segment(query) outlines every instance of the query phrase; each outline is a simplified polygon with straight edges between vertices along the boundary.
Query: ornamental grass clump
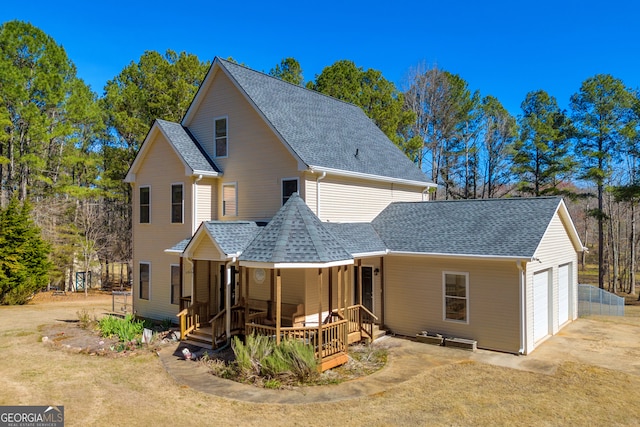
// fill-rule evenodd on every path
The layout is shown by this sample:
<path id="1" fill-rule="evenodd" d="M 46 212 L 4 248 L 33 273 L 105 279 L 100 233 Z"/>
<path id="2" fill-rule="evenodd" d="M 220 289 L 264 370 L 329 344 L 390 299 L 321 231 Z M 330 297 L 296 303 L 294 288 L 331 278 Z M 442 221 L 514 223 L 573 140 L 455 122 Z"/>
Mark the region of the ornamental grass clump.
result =
<path id="1" fill-rule="evenodd" d="M 275 384 L 290 385 L 314 381 L 318 375 L 317 363 L 312 347 L 300 341 L 294 340 L 284 340 L 279 345 L 270 337 L 258 335 L 251 335 L 246 337 L 244 344 L 237 336 L 233 338 L 232 346 L 235 356 L 235 367 L 239 377 L 246 381 L 268 385 L 269 388 L 273 388 Z"/>

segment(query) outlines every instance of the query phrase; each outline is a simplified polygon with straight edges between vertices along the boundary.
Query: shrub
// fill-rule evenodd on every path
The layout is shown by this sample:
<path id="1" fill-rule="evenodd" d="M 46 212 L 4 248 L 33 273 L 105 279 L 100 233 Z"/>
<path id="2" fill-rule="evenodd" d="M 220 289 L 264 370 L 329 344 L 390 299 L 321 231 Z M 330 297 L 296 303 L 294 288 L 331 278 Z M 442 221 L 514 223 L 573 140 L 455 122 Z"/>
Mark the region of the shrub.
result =
<path id="1" fill-rule="evenodd" d="M 245 344 L 237 337 L 233 338 L 232 347 L 236 357 L 235 365 L 239 375 L 247 380 L 253 380 L 257 377 L 264 379 L 264 385 L 271 388 L 284 382 L 290 383 L 311 381 L 318 375 L 315 355 L 312 347 L 300 341 L 294 340 L 284 340 L 278 346 L 271 337 L 259 335 L 251 335 L 246 337 Z"/>
<path id="2" fill-rule="evenodd" d="M 102 336 L 109 338 L 117 336 L 120 341 L 125 342 L 139 341 L 144 328 L 144 321 L 136 321 L 132 314 L 127 314 L 124 319 L 109 315 L 104 317 L 97 323 Z"/>

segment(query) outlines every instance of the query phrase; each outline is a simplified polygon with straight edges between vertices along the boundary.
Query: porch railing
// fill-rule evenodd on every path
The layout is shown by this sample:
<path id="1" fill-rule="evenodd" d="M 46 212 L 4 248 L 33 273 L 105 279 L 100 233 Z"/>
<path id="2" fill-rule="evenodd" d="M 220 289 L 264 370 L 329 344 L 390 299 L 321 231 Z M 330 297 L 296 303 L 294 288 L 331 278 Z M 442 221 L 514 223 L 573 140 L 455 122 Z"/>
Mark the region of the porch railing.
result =
<path id="1" fill-rule="evenodd" d="M 319 336 L 317 327 L 280 327 L 280 339 L 285 339 L 302 340 L 307 344 L 312 346 L 319 361 L 341 352 L 346 352 L 347 346 L 347 320 L 340 321 L 321 325 L 321 337 Z M 247 323 L 245 326 L 247 334 L 257 334 L 275 337 L 277 332 L 276 327 L 252 323 Z"/>
<path id="2" fill-rule="evenodd" d="M 212 342 L 214 347 L 216 346 L 216 342 L 222 339 L 226 334 L 226 309 L 223 309 L 210 320 L 210 322 L 212 329 Z M 231 308 L 231 318 L 230 329 L 231 335 L 237 334 L 242 332 L 244 323 L 244 313 L 245 309 L 244 306 L 235 306 Z"/>
<path id="3" fill-rule="evenodd" d="M 378 318 L 363 305 L 355 305 L 346 308 L 346 319 L 348 322 L 348 334 L 358 332 L 367 336 L 371 339 L 373 339 L 373 324 Z M 338 310 L 334 310 L 334 313 L 338 313 Z"/>
<path id="4" fill-rule="evenodd" d="M 197 302 L 192 304 L 188 307 L 180 311 L 177 315 L 180 323 L 181 339 L 185 339 L 188 334 L 199 327 L 202 324 L 206 322 L 209 316 L 207 303 Z"/>

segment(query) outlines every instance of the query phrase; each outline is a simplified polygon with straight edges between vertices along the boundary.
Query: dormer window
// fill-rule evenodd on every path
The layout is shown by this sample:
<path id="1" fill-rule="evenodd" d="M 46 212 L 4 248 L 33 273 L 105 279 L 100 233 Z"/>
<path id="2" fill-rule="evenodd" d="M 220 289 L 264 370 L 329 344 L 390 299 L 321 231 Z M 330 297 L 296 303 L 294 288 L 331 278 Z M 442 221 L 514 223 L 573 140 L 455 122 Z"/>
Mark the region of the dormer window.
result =
<path id="1" fill-rule="evenodd" d="M 228 118 L 224 117 L 214 119 L 214 141 L 215 157 L 219 158 L 228 157 L 228 138 L 227 119 Z"/>

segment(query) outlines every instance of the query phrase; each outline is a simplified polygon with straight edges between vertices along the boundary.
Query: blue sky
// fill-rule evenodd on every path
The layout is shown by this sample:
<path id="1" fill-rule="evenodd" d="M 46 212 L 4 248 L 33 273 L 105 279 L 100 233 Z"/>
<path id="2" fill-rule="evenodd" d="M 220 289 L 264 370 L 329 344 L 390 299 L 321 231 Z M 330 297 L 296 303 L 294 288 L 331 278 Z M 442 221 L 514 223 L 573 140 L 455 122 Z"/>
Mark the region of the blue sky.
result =
<path id="1" fill-rule="evenodd" d="M 325 67 L 341 59 L 351 59 L 360 67 L 378 69 L 402 90 L 409 69 L 420 63 L 432 65 L 459 75 L 482 94 L 496 96 L 513 115 L 520 114 L 520 104 L 528 91 L 543 89 L 555 96 L 562 107 L 567 108 L 570 95 L 578 91 L 582 81 L 598 73 L 610 73 L 630 87 L 640 89 L 640 2 L 633 0 L 585 1 L 433 1 L 355 1 L 293 2 L 192 0 L 143 2 L 131 1 L 55 1 L 30 0 L 26 5 L 0 9 L 0 22 L 16 19 L 31 22 L 62 44 L 77 67 L 79 75 L 100 95 L 105 83 L 132 61 L 137 61 L 145 50 L 164 51 L 168 49 L 196 54 L 202 60 L 230 56 L 254 69 L 268 71 L 285 57 L 292 56 L 300 62 L 306 80 L 310 80 Z"/>

